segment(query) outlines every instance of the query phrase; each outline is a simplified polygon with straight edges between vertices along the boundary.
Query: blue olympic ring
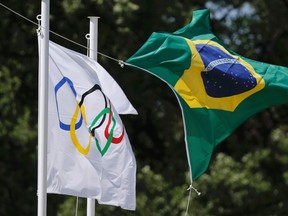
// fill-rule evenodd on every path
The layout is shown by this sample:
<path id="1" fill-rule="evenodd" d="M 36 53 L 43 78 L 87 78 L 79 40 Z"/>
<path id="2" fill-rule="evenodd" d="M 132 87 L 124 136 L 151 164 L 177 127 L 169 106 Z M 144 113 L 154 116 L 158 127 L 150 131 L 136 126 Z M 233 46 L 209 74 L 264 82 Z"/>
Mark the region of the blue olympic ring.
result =
<path id="1" fill-rule="evenodd" d="M 69 78 L 65 77 L 63 77 L 58 83 L 55 87 L 54 89 L 55 93 L 55 97 L 56 103 L 57 111 L 60 127 L 62 129 L 68 131 L 70 131 L 70 124 L 66 124 L 62 122 L 60 118 L 58 105 L 57 94 L 58 90 L 67 82 L 73 93 L 76 98 L 76 92 L 74 86 L 72 82 Z M 75 126 L 75 130 L 76 129 L 80 128 L 82 124 L 83 120 L 82 113 L 79 120 L 76 124 Z"/>

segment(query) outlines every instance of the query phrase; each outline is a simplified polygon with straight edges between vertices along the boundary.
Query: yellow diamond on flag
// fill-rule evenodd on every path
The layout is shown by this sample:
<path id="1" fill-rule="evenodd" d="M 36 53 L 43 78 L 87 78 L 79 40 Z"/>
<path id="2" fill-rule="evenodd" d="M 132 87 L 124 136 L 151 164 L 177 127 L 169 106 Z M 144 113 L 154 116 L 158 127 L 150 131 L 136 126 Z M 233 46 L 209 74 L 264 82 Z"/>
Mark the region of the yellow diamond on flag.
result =
<path id="1" fill-rule="evenodd" d="M 255 72 L 254 68 L 247 62 L 240 57 L 229 53 L 222 45 L 210 40 L 199 40 L 193 41 L 185 39 L 191 51 L 191 65 L 183 74 L 174 87 L 174 88 L 185 101 L 190 108 L 206 108 L 230 111 L 234 111 L 241 102 L 251 95 L 264 88 L 265 83 L 261 76 Z"/>

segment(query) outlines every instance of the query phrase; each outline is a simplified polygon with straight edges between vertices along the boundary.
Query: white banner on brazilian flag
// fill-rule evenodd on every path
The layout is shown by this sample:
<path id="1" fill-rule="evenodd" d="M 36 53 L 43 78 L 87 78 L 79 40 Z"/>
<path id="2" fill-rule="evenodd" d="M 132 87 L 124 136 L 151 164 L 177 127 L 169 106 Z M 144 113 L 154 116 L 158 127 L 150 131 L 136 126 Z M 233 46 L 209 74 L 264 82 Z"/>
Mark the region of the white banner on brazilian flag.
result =
<path id="1" fill-rule="evenodd" d="M 135 210 L 136 204 L 136 196 L 135 192 L 136 178 L 136 162 L 123 124 L 118 114 L 137 114 L 137 112 L 131 104 L 120 87 L 110 75 L 95 61 L 86 56 L 63 47 L 50 41 L 49 44 L 49 89 L 48 128 L 48 142 L 47 193 L 63 194 L 97 199 L 100 204 L 108 204 L 118 206 L 124 209 Z"/>

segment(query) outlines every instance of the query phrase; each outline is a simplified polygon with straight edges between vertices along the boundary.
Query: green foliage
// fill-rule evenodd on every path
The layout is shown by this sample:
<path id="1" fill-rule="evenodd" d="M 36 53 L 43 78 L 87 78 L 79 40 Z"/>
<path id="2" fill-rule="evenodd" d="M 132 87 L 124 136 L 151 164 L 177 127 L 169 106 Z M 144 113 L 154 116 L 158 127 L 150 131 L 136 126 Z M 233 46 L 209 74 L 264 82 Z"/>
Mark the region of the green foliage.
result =
<path id="1" fill-rule="evenodd" d="M 51 1 L 51 30 L 82 44 L 86 44 L 85 35 L 89 30 L 89 21 L 87 17 L 91 15 L 100 16 L 99 27 L 99 51 L 107 55 L 125 60 L 140 47 L 153 31 L 162 31 L 173 32 L 190 22 L 192 10 L 205 7 L 211 9 L 213 31 L 233 50 L 247 57 L 275 64 L 287 66 L 288 58 L 288 45 L 287 41 L 288 27 L 287 18 L 288 6 L 287 1 L 270 1 L 266 0 L 242 1 L 236 0 L 228 1 L 222 0 L 204 2 L 200 1 L 144 0 L 66 0 L 62 1 Z M 287 207 L 288 161 L 288 121 L 287 104 L 265 110 L 248 120 L 217 148 L 208 171 L 193 184 L 203 194 L 198 197 L 192 190 L 189 215 L 285 215 L 288 211 Z M 184 215 L 187 203 L 189 179 L 187 159 L 185 149 L 181 111 L 174 95 L 167 85 L 149 74 L 127 67 L 121 69 L 115 62 L 100 56 L 99 61 L 111 74 L 124 90 L 128 97 L 139 112 L 139 116 L 122 116 L 138 163 L 137 178 L 137 210 L 133 212 L 122 210 L 117 207 L 96 204 L 96 215 Z M 0 184 L 0 215 L 36 215 L 37 204 L 36 189 L 37 179 L 37 103 L 38 87 L 37 83 L 38 59 L 37 37 L 35 31 L 37 27 L 0 7 L 0 41 Z M 76 198 L 62 195 L 48 195 L 48 215 L 57 216 L 75 215 Z M 40 13 L 40 0 L 17 1 L 13 0 L 3 0 L 2 3 L 8 6 L 32 20 Z M 85 53 L 84 49 L 51 34 L 52 40 L 77 51 Z M 86 199 L 79 198 L 78 216 L 86 215 Z"/>
<path id="2" fill-rule="evenodd" d="M 210 169 L 210 173 L 202 176 L 197 183 L 197 187 L 202 189 L 205 195 L 200 197 L 196 202 L 206 206 L 206 213 L 218 215 L 264 215 L 281 215 L 288 210 L 284 204 L 288 201 L 284 194 L 287 193 L 287 172 L 288 156 L 287 152 L 288 148 L 287 143 L 287 130 L 281 131 L 277 128 L 272 134 L 275 143 L 279 149 L 272 152 L 270 148 L 264 148 L 257 151 L 248 153 L 243 156 L 239 162 L 224 153 L 218 153 Z M 193 209 L 193 211 L 197 216 L 198 210 Z"/>

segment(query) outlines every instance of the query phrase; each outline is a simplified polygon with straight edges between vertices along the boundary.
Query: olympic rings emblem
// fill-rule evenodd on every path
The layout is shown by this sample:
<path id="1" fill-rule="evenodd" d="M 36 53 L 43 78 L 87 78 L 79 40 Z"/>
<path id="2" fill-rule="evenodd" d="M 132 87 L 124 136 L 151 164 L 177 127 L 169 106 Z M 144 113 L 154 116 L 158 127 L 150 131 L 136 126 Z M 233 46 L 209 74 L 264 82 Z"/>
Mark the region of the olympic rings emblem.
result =
<path id="1" fill-rule="evenodd" d="M 57 84 L 54 89 L 56 102 L 56 108 L 59 121 L 59 126 L 62 130 L 70 132 L 70 137 L 72 142 L 75 147 L 81 154 L 85 155 L 89 154 L 91 142 L 92 137 L 94 137 L 96 142 L 96 147 L 103 157 L 111 145 L 112 144 L 120 144 L 124 137 L 124 127 L 122 125 L 122 132 L 119 137 L 114 137 L 114 132 L 116 124 L 116 121 L 112 110 L 112 106 L 110 101 L 105 95 L 102 91 L 100 86 L 96 84 L 90 89 L 84 93 L 82 95 L 80 102 L 78 102 L 71 120 L 70 124 L 66 124 L 63 122 L 61 120 L 59 112 L 59 105 L 57 97 L 57 94 L 60 88 L 66 83 L 68 84 L 75 98 L 77 94 L 72 81 L 68 77 L 63 77 Z M 93 120 L 89 128 L 89 139 L 87 147 L 85 148 L 81 145 L 78 139 L 76 134 L 76 130 L 80 128 L 83 122 L 87 125 L 86 113 L 84 105 L 84 100 L 86 96 L 98 90 L 101 92 L 105 103 L 104 108 L 99 113 Z M 99 140 L 95 136 L 95 131 L 101 127 L 104 123 L 107 115 L 108 115 L 108 119 L 107 123 L 103 132 L 106 139 L 106 143 L 102 149 L 99 142 Z M 111 128 L 109 132 L 109 129 L 111 124 L 111 120 L 113 123 Z M 77 120 L 80 113 L 80 117 L 77 123 Z M 107 106 L 109 101 L 109 107 Z M 100 118 L 102 120 L 99 122 Z"/>

